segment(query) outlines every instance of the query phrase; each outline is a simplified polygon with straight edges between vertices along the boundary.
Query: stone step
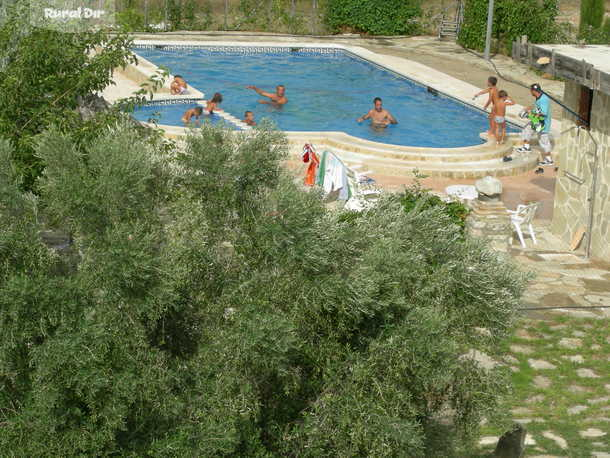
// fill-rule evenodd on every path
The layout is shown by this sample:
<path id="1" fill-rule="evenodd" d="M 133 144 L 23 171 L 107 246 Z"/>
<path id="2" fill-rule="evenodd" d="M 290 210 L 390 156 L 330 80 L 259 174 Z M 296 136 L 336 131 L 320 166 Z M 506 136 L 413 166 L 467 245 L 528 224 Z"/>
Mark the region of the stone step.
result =
<path id="1" fill-rule="evenodd" d="M 395 176 L 411 176 L 415 170 L 424 175 L 460 179 L 484 177 L 488 175 L 495 176 L 511 176 L 525 173 L 535 168 L 539 155 L 535 152 L 523 155 L 513 155 L 513 161 L 503 162 L 501 158 L 453 163 L 435 163 L 419 161 L 408 161 L 381 157 L 352 152 L 331 147 L 329 149 L 336 153 L 339 157 L 347 163 L 354 162 L 362 163 L 366 168 L 371 170 L 373 178 L 376 174 Z"/>
<path id="2" fill-rule="evenodd" d="M 455 163 L 499 159 L 511 152 L 513 147 L 510 141 L 500 146 L 484 144 L 466 148 L 444 149 L 421 148 L 393 145 L 382 145 L 376 146 L 373 142 L 366 143 L 354 138 L 347 141 L 341 141 L 330 138 L 326 138 L 318 142 L 311 140 L 314 144 L 319 143 L 323 146 L 317 149 L 323 150 L 325 146 L 364 155 L 392 159 L 397 159 L 401 161 L 410 161 L 430 163 Z M 297 145 L 301 142 L 306 143 L 311 141 L 304 138 L 296 138 L 292 137 L 291 142 Z"/>

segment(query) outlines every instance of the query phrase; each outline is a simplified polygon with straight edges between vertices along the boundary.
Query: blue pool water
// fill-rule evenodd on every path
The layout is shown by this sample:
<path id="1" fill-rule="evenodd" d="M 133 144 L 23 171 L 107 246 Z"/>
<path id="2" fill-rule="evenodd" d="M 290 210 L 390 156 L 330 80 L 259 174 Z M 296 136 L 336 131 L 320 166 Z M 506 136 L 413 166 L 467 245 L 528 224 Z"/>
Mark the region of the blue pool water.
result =
<path id="1" fill-rule="evenodd" d="M 139 107 L 134 110 L 133 115 L 137 120 L 145 122 L 155 121 L 160 124 L 185 126 L 181 119 L 183 115 L 187 110 L 199 106 L 191 103 L 184 104 L 158 105 L 146 105 Z M 207 122 L 214 124 L 223 124 L 230 128 L 236 127 L 226 123 L 224 119 L 214 113 L 212 116 L 206 115 L 199 117 L 200 123 Z"/>
<path id="2" fill-rule="evenodd" d="M 346 52 L 338 50 L 328 53 L 277 51 L 270 52 L 269 47 L 263 52 L 225 49 L 221 50 L 198 47 L 171 49 L 142 47 L 135 50 L 138 54 L 156 64 L 168 67 L 172 74 L 180 74 L 191 84 L 209 97 L 216 92 L 222 92 L 224 99 L 222 108 L 241 119 L 245 110 L 254 111 L 256 121 L 270 117 L 281 129 L 289 131 L 338 131 L 369 140 L 392 144 L 440 148 L 469 146 L 482 143 L 478 133 L 488 130 L 487 114 L 445 96 L 430 94 L 426 88 Z M 371 109 L 373 97 L 382 97 L 385 106 L 398 120 L 398 124 L 381 131 L 371 128 L 368 121 L 358 124 L 356 119 Z M 283 108 L 277 109 L 257 103 L 260 98 L 254 91 L 246 89 L 249 83 L 273 93 L 277 84 L 284 84 L 289 102 Z M 179 117 L 172 116 L 173 124 L 181 125 Z"/>

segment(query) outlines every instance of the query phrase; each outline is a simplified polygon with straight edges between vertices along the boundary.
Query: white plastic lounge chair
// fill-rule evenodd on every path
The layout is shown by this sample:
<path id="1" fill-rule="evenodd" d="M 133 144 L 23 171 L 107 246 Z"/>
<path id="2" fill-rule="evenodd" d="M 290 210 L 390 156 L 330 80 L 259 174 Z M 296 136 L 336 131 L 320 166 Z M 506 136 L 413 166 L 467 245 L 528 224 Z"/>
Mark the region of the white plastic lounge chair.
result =
<path id="1" fill-rule="evenodd" d="M 507 210 L 511 218 L 511 222 L 518 235 L 521 244 L 524 249 L 526 246 L 523 235 L 522 227 L 527 227 L 529 234 L 532 239 L 534 244 L 537 244 L 537 242 L 532 224 L 533 219 L 540 204 L 540 202 L 534 202 L 527 205 L 519 205 L 515 211 Z"/>
<path id="2" fill-rule="evenodd" d="M 361 211 L 373 206 L 381 193 L 381 190 L 374 184 L 374 180 L 366 175 L 372 171 L 358 172 L 353 169 L 358 168 L 362 166 L 356 165 L 357 166 L 347 167 L 348 172 L 347 173 L 348 179 L 352 191 L 352 195 L 345 205 L 345 209 L 356 211 Z"/>

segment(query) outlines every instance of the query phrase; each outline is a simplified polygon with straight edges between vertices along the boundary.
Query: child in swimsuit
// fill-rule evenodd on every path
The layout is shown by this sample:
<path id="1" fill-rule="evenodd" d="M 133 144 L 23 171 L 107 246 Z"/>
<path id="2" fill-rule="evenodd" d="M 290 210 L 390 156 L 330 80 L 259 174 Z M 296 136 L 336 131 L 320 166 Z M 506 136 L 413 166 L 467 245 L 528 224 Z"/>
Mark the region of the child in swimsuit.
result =
<path id="1" fill-rule="evenodd" d="M 244 117 L 243 122 L 249 126 L 256 126 L 256 123 L 254 119 L 254 115 L 252 111 L 247 111 L 244 113 Z"/>
<path id="2" fill-rule="evenodd" d="M 209 115 L 213 114 L 214 110 L 218 111 L 222 111 L 218 106 L 223 100 L 223 96 L 219 93 L 215 93 L 212 99 L 208 100 L 206 104 L 206 110 Z"/>
<path id="3" fill-rule="evenodd" d="M 494 118 L 496 126 L 496 139 L 498 145 L 503 144 L 505 139 L 506 133 L 506 122 L 505 118 L 506 114 L 506 107 L 511 106 L 515 104 L 513 100 L 509 98 L 507 93 L 504 89 L 498 92 L 498 99 L 496 102 L 494 109 Z"/>
<path id="4" fill-rule="evenodd" d="M 183 77 L 180 75 L 175 75 L 174 79 L 171 84 L 170 86 L 170 90 L 171 94 L 176 95 L 180 95 L 185 93 L 187 89 L 187 84 Z"/>
<path id="5" fill-rule="evenodd" d="M 196 107 L 190 109 L 186 111 L 182 117 L 182 121 L 187 125 L 194 116 L 197 121 L 203 112 L 203 108 L 201 107 Z"/>

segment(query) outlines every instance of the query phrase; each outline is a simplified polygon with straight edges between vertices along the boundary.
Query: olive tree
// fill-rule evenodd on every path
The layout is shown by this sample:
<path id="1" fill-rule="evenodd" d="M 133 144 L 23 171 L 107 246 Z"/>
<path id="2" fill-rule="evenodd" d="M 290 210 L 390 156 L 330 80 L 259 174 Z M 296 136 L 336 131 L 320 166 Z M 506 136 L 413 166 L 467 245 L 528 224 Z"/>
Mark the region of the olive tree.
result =
<path id="1" fill-rule="evenodd" d="M 474 349 L 493 355 L 511 328 L 524 279 L 508 261 L 466 236 L 440 209 L 418 204 L 407 214 L 398 198 L 383 198 L 375 209 L 359 214 L 328 210 L 319 191 L 307 192 L 281 165 L 287 154 L 286 138 L 267 124 L 245 134 L 205 125 L 174 150 L 145 138 L 128 125 L 119 123 L 85 144 L 56 129 L 40 135 L 34 151 L 46 165 L 36 198 L 19 190 L 19 175 L 5 158 L 11 154 L 11 144 L 0 142 L 1 241 L 0 246 L 0 447 L 19 456 L 56 455 L 191 456 L 465 456 L 482 418 L 491 415 L 508 383 L 502 368 L 484 369 L 467 355 Z M 49 225 L 73 234 L 69 250 L 48 249 L 38 233 Z"/>

